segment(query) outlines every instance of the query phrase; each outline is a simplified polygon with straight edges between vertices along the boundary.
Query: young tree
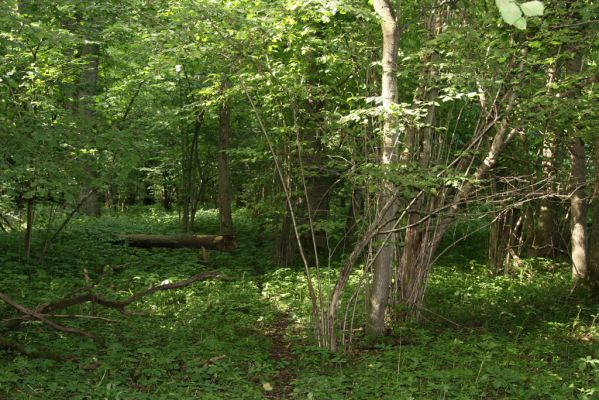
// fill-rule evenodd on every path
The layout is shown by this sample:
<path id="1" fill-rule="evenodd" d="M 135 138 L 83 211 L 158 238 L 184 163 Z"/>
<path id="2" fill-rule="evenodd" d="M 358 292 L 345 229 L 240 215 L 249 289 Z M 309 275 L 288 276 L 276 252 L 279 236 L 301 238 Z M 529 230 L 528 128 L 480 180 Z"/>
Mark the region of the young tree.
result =
<path id="1" fill-rule="evenodd" d="M 399 131 L 397 123 L 397 66 L 400 28 L 399 24 L 400 12 L 400 1 L 394 2 L 388 0 L 375 0 L 373 4 L 376 12 L 380 19 L 383 40 L 382 45 L 382 69 L 381 92 L 384 117 L 380 155 L 380 163 L 389 173 L 398 160 L 398 151 Z M 385 232 L 393 229 L 397 210 L 395 195 L 396 188 L 389 181 L 385 181 L 382 186 L 382 190 L 378 199 L 379 211 L 385 224 L 380 228 L 383 232 L 378 237 L 382 244 L 375 259 L 373 267 L 373 273 L 368 306 L 367 330 L 370 334 L 379 335 L 385 333 L 385 313 L 388 300 L 393 267 L 395 245 L 393 239 L 393 235 Z M 393 203 L 389 207 L 386 203 Z"/>
<path id="2" fill-rule="evenodd" d="M 218 180 L 219 194 L 218 198 L 219 210 L 220 234 L 229 236 L 234 234 L 231 207 L 231 188 L 230 175 L 229 158 L 228 153 L 229 149 L 231 122 L 229 103 L 226 91 L 230 85 L 227 79 L 222 83 L 223 95 L 223 100 L 219 112 L 219 144 L 218 167 Z"/>

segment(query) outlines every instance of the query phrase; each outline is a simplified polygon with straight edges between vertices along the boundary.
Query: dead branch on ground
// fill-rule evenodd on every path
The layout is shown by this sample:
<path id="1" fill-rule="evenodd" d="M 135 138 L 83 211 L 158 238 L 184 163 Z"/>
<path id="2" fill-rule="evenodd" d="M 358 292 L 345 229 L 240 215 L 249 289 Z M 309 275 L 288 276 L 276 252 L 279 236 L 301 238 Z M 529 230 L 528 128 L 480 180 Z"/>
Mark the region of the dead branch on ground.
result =
<path id="1" fill-rule="evenodd" d="M 78 335 L 90 338 L 97 344 L 102 344 L 101 338 L 87 332 L 60 324 L 50 318 L 82 318 L 102 321 L 115 324 L 116 320 L 102 317 L 77 314 L 57 314 L 56 311 L 65 309 L 78 305 L 89 303 L 115 309 L 125 315 L 145 315 L 142 313 L 129 311 L 126 307 L 146 296 L 156 292 L 181 288 L 189 286 L 196 282 L 209 279 L 230 280 L 230 278 L 213 271 L 204 271 L 184 280 L 152 286 L 137 292 L 123 300 L 109 299 L 95 292 L 86 270 L 84 273 L 86 286 L 78 291 L 62 298 L 48 303 L 43 303 L 32 309 L 20 304 L 4 293 L 0 292 L 0 299 L 23 315 L 0 321 L 0 326 L 7 330 L 14 330 L 21 326 L 23 322 L 36 320 L 51 328 L 64 333 Z M 5 339 L 0 342 L 0 348 L 22 353 L 28 356 L 63 360 L 70 359 L 46 352 L 30 352 L 18 343 Z"/>

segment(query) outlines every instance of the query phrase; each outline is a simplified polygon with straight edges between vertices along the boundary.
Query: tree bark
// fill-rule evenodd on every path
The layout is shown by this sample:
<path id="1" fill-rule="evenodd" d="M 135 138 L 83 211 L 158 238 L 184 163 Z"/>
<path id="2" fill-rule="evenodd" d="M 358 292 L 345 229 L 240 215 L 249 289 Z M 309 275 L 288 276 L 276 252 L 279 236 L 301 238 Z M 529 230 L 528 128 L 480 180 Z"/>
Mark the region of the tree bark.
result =
<path id="1" fill-rule="evenodd" d="M 574 138 L 570 146 L 571 158 L 571 179 L 574 186 L 574 190 L 570 200 L 572 233 L 571 238 L 572 276 L 576 285 L 586 282 L 588 272 L 587 265 L 587 210 L 586 187 L 586 169 L 584 141 L 580 138 Z"/>
<path id="2" fill-rule="evenodd" d="M 399 36 L 398 16 L 390 0 L 374 0 L 374 7 L 380 19 L 383 38 L 382 72 L 382 101 L 384 112 L 383 139 L 380 163 L 384 168 L 397 162 L 398 134 L 395 124 L 396 120 L 394 107 L 397 103 L 397 55 Z M 394 235 L 382 234 L 377 236 L 383 243 L 374 262 L 366 326 L 367 333 L 371 335 L 383 335 L 385 331 L 385 315 L 389 294 L 395 251 Z M 385 224 L 381 230 L 385 231 L 393 229 L 395 216 L 397 212 L 397 203 L 395 203 L 384 211 L 383 220 Z M 384 204 L 391 198 L 394 188 L 390 182 L 385 181 L 382 186 L 382 193 L 379 199 L 379 205 Z"/>
<path id="3" fill-rule="evenodd" d="M 581 137 L 576 136 L 576 128 L 574 125 L 575 121 L 571 121 L 572 125 L 568 131 L 573 135 L 570 140 L 569 144 L 569 148 L 571 156 L 571 165 L 570 176 L 573 190 L 570 202 L 572 277 L 574 282 L 574 288 L 585 283 L 588 277 L 588 264 L 587 207 L 588 209 L 586 190 L 587 183 L 586 178 L 585 144 Z M 577 47 L 571 49 L 573 57 L 566 62 L 566 73 L 570 76 L 580 73 L 583 65 L 582 55 Z M 580 90 L 573 92 L 579 94 Z"/>

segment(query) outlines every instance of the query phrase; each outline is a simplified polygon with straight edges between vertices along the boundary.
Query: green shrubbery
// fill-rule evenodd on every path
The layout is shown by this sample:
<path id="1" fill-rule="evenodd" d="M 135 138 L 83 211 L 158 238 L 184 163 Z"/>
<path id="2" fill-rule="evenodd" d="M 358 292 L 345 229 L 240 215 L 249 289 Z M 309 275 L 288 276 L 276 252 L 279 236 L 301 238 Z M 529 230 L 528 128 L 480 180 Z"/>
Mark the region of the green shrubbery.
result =
<path id="1" fill-rule="evenodd" d="M 0 351 L 0 399 L 259 399 L 264 397 L 264 382 L 276 386 L 277 371 L 284 367 L 290 372 L 293 397 L 300 399 L 431 399 L 439 398 L 536 399 L 595 398 L 599 392 L 598 307 L 582 293 L 568 298 L 570 281 L 565 268 L 550 268 L 531 260 L 525 273 L 507 277 L 490 278 L 482 264 L 454 265 L 448 256 L 432 275 L 421 323 L 396 323 L 392 335 L 379 343 L 363 342 L 358 331 L 348 352 L 333 355 L 315 346 L 308 327 L 310 310 L 302 270 L 274 268 L 270 263 L 271 247 L 254 245 L 254 226 L 250 218 L 239 212 L 236 219 L 242 248 L 233 254 L 210 254 L 210 266 L 201 265 L 196 250 L 134 249 L 109 243 L 116 233 L 127 231 L 165 233 L 176 232 L 176 216 L 156 212 L 135 215 L 76 221 L 47 255 L 34 253 L 28 265 L 19 262 L 20 234 L 0 235 L 1 290 L 28 307 L 65 295 L 83 284 L 82 271 L 86 267 L 102 293 L 124 297 L 151 284 L 182 279 L 203 269 L 216 268 L 235 279 L 229 282 L 205 281 L 180 290 L 155 293 L 134 304 L 131 309 L 148 312 L 148 316 L 123 316 L 111 309 L 97 309 L 98 315 L 119 321 L 115 324 L 97 320 L 77 319 L 63 323 L 92 332 L 105 340 L 106 346 L 100 348 L 87 338 L 59 333 L 35 322 L 29 322 L 21 329 L 6 335 L 29 349 L 77 357 L 77 361 L 57 361 L 26 357 L 16 352 Z M 292 317 L 287 339 L 291 346 L 292 360 L 277 360 L 271 356 L 270 326 L 284 313 Z M 203 232 L 217 229 L 214 213 L 202 213 L 198 225 Z M 4 319 L 14 316 L 12 309 L 1 303 L 0 316 Z M 323 282 L 334 282 L 335 270 L 323 269 Z M 88 304 L 70 311 L 84 315 L 93 312 Z"/>

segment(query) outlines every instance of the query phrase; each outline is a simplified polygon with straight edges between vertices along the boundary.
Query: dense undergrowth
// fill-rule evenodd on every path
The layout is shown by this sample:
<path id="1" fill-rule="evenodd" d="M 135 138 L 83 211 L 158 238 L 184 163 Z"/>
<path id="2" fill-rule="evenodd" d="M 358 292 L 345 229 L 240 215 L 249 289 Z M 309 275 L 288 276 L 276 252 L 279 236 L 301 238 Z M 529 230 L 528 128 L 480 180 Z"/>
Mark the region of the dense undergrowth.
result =
<path id="1" fill-rule="evenodd" d="M 567 268 L 529 261 L 510 277 L 490 278 L 474 252 L 478 246 L 461 247 L 441 260 L 430 282 L 426 305 L 419 324 L 397 323 L 391 335 L 375 343 L 362 339 L 358 331 L 348 352 L 331 354 L 316 347 L 308 334 L 308 304 L 302 270 L 276 268 L 270 264 L 272 250 L 267 241 L 257 245 L 255 224 L 240 212 L 235 221 L 242 246 L 233 254 L 211 254 L 206 266 L 197 250 L 137 249 L 109 243 L 118 232 L 177 233 L 177 217 L 150 210 L 143 213 L 76 221 L 46 255 L 35 254 L 27 264 L 20 259 L 21 234 L 0 234 L 0 290 L 28 307 L 55 299 L 83 285 L 84 267 L 103 293 L 124 297 L 151 284 L 186 278 L 204 269 L 217 269 L 235 280 L 200 282 L 183 289 L 156 293 L 134 304 L 132 309 L 149 312 L 147 316 L 122 316 L 113 310 L 97 309 L 97 314 L 119 322 L 79 319 L 64 323 L 96 333 L 106 344 L 98 347 L 87 338 L 65 335 L 33 321 L 7 337 L 33 349 L 77 357 L 76 361 L 53 361 L 0 350 L 0 399 L 262 399 L 278 384 L 277 371 L 288 369 L 293 399 L 566 399 L 573 398 L 590 399 L 599 397 L 599 306 L 583 291 L 568 297 L 570 286 Z M 269 329 L 283 315 L 296 322 L 286 330 L 292 358 L 273 358 Z M 203 233 L 216 232 L 218 223 L 215 212 L 202 212 L 196 230 Z M 14 316 L 12 308 L 0 303 L 0 320 Z M 79 306 L 73 313 L 84 315 L 93 312 L 89 306 Z M 325 271 L 332 280 L 335 271 Z"/>

